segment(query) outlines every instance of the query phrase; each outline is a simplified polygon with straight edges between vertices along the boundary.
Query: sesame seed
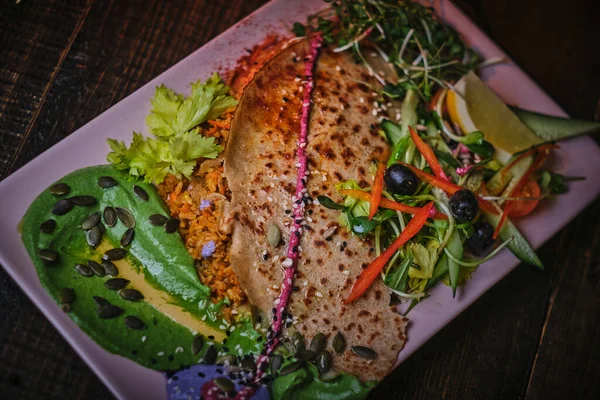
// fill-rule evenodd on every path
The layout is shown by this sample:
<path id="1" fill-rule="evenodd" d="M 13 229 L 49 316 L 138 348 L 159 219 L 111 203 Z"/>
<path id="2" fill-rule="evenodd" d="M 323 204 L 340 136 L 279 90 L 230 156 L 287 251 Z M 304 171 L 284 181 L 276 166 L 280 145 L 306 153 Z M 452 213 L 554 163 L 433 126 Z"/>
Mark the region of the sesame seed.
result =
<path id="1" fill-rule="evenodd" d="M 372 110 L 372 114 L 373 116 L 377 116 L 377 110 L 373 109 L 375 110 Z"/>
<path id="2" fill-rule="evenodd" d="M 162 351 L 161 351 L 157 353 L 157 356 L 164 356 L 164 352 Z"/>
<path id="3" fill-rule="evenodd" d="M 183 347 L 178 347 L 175 349 L 175 353 L 179 353 L 184 351 Z"/>
<path id="4" fill-rule="evenodd" d="M 290 258 L 286 257 L 286 259 L 282 262 L 282 266 L 286 268 L 292 267 L 293 265 L 293 260 Z"/>
<path id="5" fill-rule="evenodd" d="M 315 294 L 316 297 L 322 298 L 323 296 L 324 295 L 320 292 L 318 290 Z"/>
<path id="6" fill-rule="evenodd" d="M 359 101 L 361 102 L 359 103 L 364 103 L 365 101 L 363 97 L 360 97 Z"/>
<path id="7" fill-rule="evenodd" d="M 350 273 L 350 271 L 349 270 L 345 270 L 342 272 L 346 275 L 349 275 Z"/>
<path id="8" fill-rule="evenodd" d="M 270 203 L 271 202 L 273 201 L 273 197 L 269 196 L 268 195 L 267 199 Z"/>
<path id="9" fill-rule="evenodd" d="M 143 336 L 141 339 L 142 343 L 143 343 L 147 340 L 147 336 Z"/>

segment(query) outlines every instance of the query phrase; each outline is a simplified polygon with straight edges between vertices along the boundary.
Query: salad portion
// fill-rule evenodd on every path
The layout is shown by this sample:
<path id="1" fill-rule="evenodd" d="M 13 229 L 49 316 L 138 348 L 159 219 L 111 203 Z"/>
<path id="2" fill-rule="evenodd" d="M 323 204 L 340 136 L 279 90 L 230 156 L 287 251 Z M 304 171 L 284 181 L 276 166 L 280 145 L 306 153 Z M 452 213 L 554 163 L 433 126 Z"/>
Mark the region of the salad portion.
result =
<path id="1" fill-rule="evenodd" d="M 372 112 L 376 115 L 392 109 L 396 118 L 380 117 L 379 127 L 389 146 L 387 153 L 372 163 L 373 184 L 369 186 L 359 185 L 356 180 L 337 182 L 338 198 L 320 197 L 319 201 L 325 207 L 340 211 L 339 223 L 358 237 L 374 240 L 377 255 L 357 280 L 346 301 L 356 301 L 379 276 L 401 301 L 412 301 L 408 311 L 427 296 L 427 291 L 441 281 L 447 284 L 455 296 L 458 287 L 466 282 L 476 268 L 507 246 L 521 261 L 543 269 L 543 265 L 529 244 L 511 220 L 527 216 L 547 197 L 568 192 L 567 182 L 585 178 L 563 176 L 550 170 L 546 161 L 558 147 L 555 141 L 598 130 L 597 124 L 583 121 L 566 121 L 516 109 L 509 109 L 473 72 L 494 62 L 482 62 L 479 56 L 465 45 L 457 34 L 432 16 L 431 10 L 413 2 L 375 1 L 364 2 L 332 1 L 332 8 L 309 19 L 307 25 L 295 24 L 295 33 L 323 32 L 325 40 L 337 52 L 350 51 L 381 84 L 371 89 L 377 93 Z"/>

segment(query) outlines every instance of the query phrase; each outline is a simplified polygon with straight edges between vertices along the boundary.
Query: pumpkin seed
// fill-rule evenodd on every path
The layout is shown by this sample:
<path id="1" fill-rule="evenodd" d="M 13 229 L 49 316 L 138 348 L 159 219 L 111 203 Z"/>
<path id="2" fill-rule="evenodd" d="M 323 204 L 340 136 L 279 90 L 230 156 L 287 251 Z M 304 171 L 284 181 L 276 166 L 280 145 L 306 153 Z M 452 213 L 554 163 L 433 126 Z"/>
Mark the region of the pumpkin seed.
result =
<path id="1" fill-rule="evenodd" d="M 111 278 L 113 279 L 108 279 L 104 284 L 107 289 L 112 290 L 120 290 L 125 288 L 130 282 L 129 280 L 122 278 Z"/>
<path id="2" fill-rule="evenodd" d="M 303 335 L 300 332 L 296 331 L 292 336 L 292 345 L 293 345 L 296 352 L 297 353 L 301 352 L 301 351 L 305 350 L 305 343 Z"/>
<path id="3" fill-rule="evenodd" d="M 88 260 L 88 266 L 96 276 L 103 277 L 107 274 L 105 270 L 101 265 L 96 262 L 92 260 Z"/>
<path id="4" fill-rule="evenodd" d="M 192 353 L 193 355 L 197 355 L 202 349 L 204 344 L 204 337 L 201 335 L 199 335 L 194 337 L 192 344 Z"/>
<path id="5" fill-rule="evenodd" d="M 95 226 L 100 222 L 100 216 L 99 212 L 96 212 L 91 214 L 85 219 L 81 225 L 81 228 L 85 230 L 89 230 Z"/>
<path id="6" fill-rule="evenodd" d="M 227 393 L 232 392 L 234 389 L 234 385 L 232 381 L 226 378 L 222 377 L 218 377 L 213 380 L 213 381 L 216 386 L 224 392 Z"/>
<path id="7" fill-rule="evenodd" d="M 313 351 L 305 349 L 305 350 L 300 351 L 295 353 L 295 357 L 300 360 L 307 361 L 311 361 L 315 359 L 316 355 Z"/>
<path id="8" fill-rule="evenodd" d="M 157 226 L 163 226 L 169 219 L 169 218 L 163 215 L 159 214 L 154 214 L 149 217 L 149 221 L 152 225 Z"/>
<path id="9" fill-rule="evenodd" d="M 80 274 L 83 276 L 88 277 L 92 276 L 93 275 L 93 271 L 87 265 L 81 264 L 76 264 L 75 266 L 75 270 Z"/>
<path id="10" fill-rule="evenodd" d="M 238 360 L 237 361 L 237 356 L 229 354 L 228 354 L 221 356 L 216 360 L 216 364 L 225 365 L 236 365 Z"/>
<path id="11" fill-rule="evenodd" d="M 39 255 L 41 259 L 47 261 L 51 262 L 55 262 L 58 258 L 58 253 L 52 250 L 48 249 L 42 249 L 40 250 L 39 251 Z"/>
<path id="12" fill-rule="evenodd" d="M 98 184 L 101 188 L 106 189 L 114 186 L 117 185 L 117 181 L 113 178 L 109 176 L 101 176 L 98 180 Z"/>
<path id="13" fill-rule="evenodd" d="M 284 376 L 294 372 L 298 370 L 304 366 L 305 365 L 305 361 L 299 360 L 286 365 L 281 370 L 279 375 Z"/>
<path id="14" fill-rule="evenodd" d="M 133 190 L 135 196 L 140 200 L 146 202 L 149 200 L 149 196 L 147 192 L 142 188 L 140 186 L 134 185 Z"/>
<path id="15" fill-rule="evenodd" d="M 41 232 L 48 234 L 52 234 L 55 229 L 57 225 L 56 221 L 52 219 L 48 219 L 41 224 L 40 227 Z"/>
<path id="16" fill-rule="evenodd" d="M 330 370 L 332 362 L 332 356 L 330 352 L 326 350 L 322 350 L 317 356 L 316 360 L 316 364 L 317 368 L 321 374 L 328 372 Z"/>
<path id="17" fill-rule="evenodd" d="M 172 218 L 171 217 L 164 225 L 164 229 L 166 233 L 172 233 L 176 232 L 179 226 L 180 221 L 178 219 Z"/>
<path id="18" fill-rule="evenodd" d="M 76 196 L 73 196 L 68 199 L 73 203 L 78 206 L 88 206 L 93 205 L 96 203 L 96 199 L 94 197 L 87 195 L 80 195 Z"/>
<path id="19" fill-rule="evenodd" d="M 133 215 L 128 209 L 119 207 L 116 207 L 116 210 L 118 218 L 127 228 L 134 228 L 136 224 L 136 223 L 135 219 Z"/>
<path id="20" fill-rule="evenodd" d="M 127 253 L 128 252 L 124 249 L 120 248 L 115 248 L 108 250 L 104 253 L 103 258 L 105 260 L 109 260 L 113 261 L 120 260 L 126 257 Z"/>
<path id="21" fill-rule="evenodd" d="M 119 291 L 119 295 L 125 300 L 132 301 L 139 301 L 144 299 L 144 297 L 142 293 L 135 289 L 123 289 Z"/>
<path id="22" fill-rule="evenodd" d="M 310 344 L 310 350 L 316 354 L 317 354 L 326 347 L 327 339 L 325 335 L 323 333 L 319 332 L 313 338 Z"/>
<path id="23" fill-rule="evenodd" d="M 281 233 L 279 228 L 275 224 L 271 224 L 268 229 L 267 234 L 267 242 L 273 247 L 277 247 L 280 242 L 281 238 Z"/>
<path id="24" fill-rule="evenodd" d="M 332 345 L 334 350 L 337 354 L 341 354 L 345 349 L 346 345 L 346 341 L 344 337 L 341 332 L 338 332 L 334 337 L 332 341 Z"/>
<path id="25" fill-rule="evenodd" d="M 97 307 L 101 307 L 106 306 L 111 304 L 105 299 L 99 296 L 93 296 L 93 299 Z"/>
<path id="26" fill-rule="evenodd" d="M 377 357 L 377 353 L 372 349 L 364 346 L 352 346 L 351 348 L 352 352 L 362 358 L 371 360 L 376 358 Z"/>
<path id="27" fill-rule="evenodd" d="M 101 222 L 99 222 L 97 226 L 99 227 L 103 235 L 106 233 L 106 229 L 105 225 Z"/>
<path id="28" fill-rule="evenodd" d="M 132 316 L 127 316 L 124 318 L 124 322 L 127 327 L 134 330 L 142 330 L 147 328 L 146 324 L 140 319 L 138 317 Z"/>
<path id="29" fill-rule="evenodd" d="M 108 226 L 112 227 L 116 224 L 117 218 L 117 214 L 116 210 L 112 207 L 109 206 L 104 209 L 103 215 L 104 217 L 104 221 Z"/>
<path id="30" fill-rule="evenodd" d="M 107 275 L 114 276 L 118 275 L 119 271 L 115 264 L 113 263 L 109 260 L 102 260 L 102 264 L 101 264 L 105 271 Z"/>
<path id="31" fill-rule="evenodd" d="M 74 203 L 69 199 L 61 199 L 54 205 L 51 211 L 53 214 L 61 216 L 66 214 L 74 207 Z"/>
<path id="32" fill-rule="evenodd" d="M 123 313 L 123 309 L 119 307 L 109 304 L 108 304 L 98 308 L 97 313 L 98 316 L 103 319 L 109 319 L 114 318 L 119 316 Z"/>
<path id="33" fill-rule="evenodd" d="M 207 364 L 214 364 L 217 357 L 217 351 L 214 346 L 215 345 L 210 345 L 207 349 L 204 356 L 204 363 Z"/>
<path id="34" fill-rule="evenodd" d="M 283 356 L 280 354 L 275 354 L 271 361 L 270 366 L 270 370 L 272 375 L 276 375 L 276 374 L 281 367 L 281 366 L 283 362 Z"/>
<path id="35" fill-rule="evenodd" d="M 241 366 L 242 370 L 249 371 L 254 371 L 256 368 L 256 363 L 252 356 L 248 357 L 245 357 L 240 363 L 240 368 Z"/>
<path id="36" fill-rule="evenodd" d="M 124 232 L 124 233 L 120 241 L 121 246 L 124 247 L 128 246 L 130 244 L 134 237 L 134 231 L 131 227 Z"/>
<path id="37" fill-rule="evenodd" d="M 75 291 L 71 288 L 61 288 L 59 291 L 59 297 L 60 303 L 64 304 L 68 304 L 73 302 L 75 298 Z"/>
<path id="38" fill-rule="evenodd" d="M 53 185 L 48 189 L 50 193 L 56 196 L 62 196 L 67 194 L 70 193 L 70 187 L 66 184 L 62 183 L 58 183 Z"/>
<path id="39" fill-rule="evenodd" d="M 103 235 L 102 231 L 100 227 L 96 225 L 89 230 L 87 231 L 86 238 L 88 244 L 93 248 L 95 248 L 101 243 Z"/>

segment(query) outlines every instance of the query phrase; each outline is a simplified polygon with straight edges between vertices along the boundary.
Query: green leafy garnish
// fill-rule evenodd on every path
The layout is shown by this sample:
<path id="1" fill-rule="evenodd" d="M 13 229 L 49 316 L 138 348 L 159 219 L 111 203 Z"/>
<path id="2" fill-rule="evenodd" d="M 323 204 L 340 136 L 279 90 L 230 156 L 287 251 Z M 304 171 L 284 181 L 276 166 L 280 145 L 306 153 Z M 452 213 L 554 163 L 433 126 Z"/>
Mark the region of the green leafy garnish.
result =
<path id="1" fill-rule="evenodd" d="M 169 173 L 179 177 L 190 177 L 193 172 L 199 158 L 216 158 L 224 148 L 216 143 L 215 138 L 201 136 L 198 125 L 208 120 L 216 119 L 226 110 L 237 105 L 237 100 L 226 94 L 229 89 L 215 72 L 204 84 L 200 81 L 191 84 L 192 94 L 187 98 L 162 85 L 156 88 L 155 97 L 151 100 L 152 109 L 146 120 L 147 125 L 156 138 L 150 138 L 134 132 L 132 142 L 128 149 L 123 141 L 108 138 L 108 143 L 112 150 L 106 158 L 119 169 L 128 171 L 134 178 L 142 178 L 147 182 L 161 183 Z"/>
<path id="2" fill-rule="evenodd" d="M 326 196 L 322 195 L 321 195 L 317 197 L 317 199 L 321 205 L 329 209 L 338 210 L 344 210 L 346 207 L 335 202 L 330 198 Z"/>

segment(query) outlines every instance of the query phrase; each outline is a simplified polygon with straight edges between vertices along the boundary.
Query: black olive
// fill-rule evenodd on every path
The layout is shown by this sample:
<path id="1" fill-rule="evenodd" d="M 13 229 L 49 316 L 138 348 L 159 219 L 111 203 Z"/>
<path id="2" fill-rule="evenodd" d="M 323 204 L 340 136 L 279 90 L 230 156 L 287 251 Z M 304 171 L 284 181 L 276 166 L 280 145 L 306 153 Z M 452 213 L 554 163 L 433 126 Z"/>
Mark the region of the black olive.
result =
<path id="1" fill-rule="evenodd" d="M 451 213 L 456 217 L 459 222 L 467 222 L 472 220 L 476 217 L 478 210 L 478 202 L 476 197 L 471 191 L 467 190 L 460 190 L 450 197 L 449 204 Z"/>
<path id="2" fill-rule="evenodd" d="M 466 246 L 473 255 L 480 257 L 487 255 L 491 249 L 494 243 L 493 235 L 494 229 L 488 222 L 480 220 L 473 225 L 473 233 L 466 242 Z"/>
<path id="3" fill-rule="evenodd" d="M 418 187 L 418 179 L 414 172 L 403 165 L 398 164 L 394 164 L 387 168 L 384 176 L 384 180 L 387 187 L 393 194 L 406 195 L 411 195 L 415 193 Z"/>

